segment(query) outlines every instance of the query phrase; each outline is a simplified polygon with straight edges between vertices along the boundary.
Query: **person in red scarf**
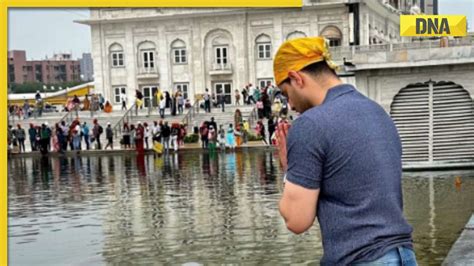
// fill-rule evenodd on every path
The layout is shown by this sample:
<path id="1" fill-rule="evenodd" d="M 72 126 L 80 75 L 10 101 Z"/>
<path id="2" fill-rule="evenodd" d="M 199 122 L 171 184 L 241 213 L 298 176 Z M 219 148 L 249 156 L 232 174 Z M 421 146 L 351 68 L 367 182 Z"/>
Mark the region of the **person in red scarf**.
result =
<path id="1" fill-rule="evenodd" d="M 136 138 L 135 136 L 136 142 L 136 151 L 139 153 L 144 153 L 144 141 L 143 143 L 144 137 L 144 130 L 145 130 L 141 122 L 138 122 L 137 128 L 136 131 Z"/>

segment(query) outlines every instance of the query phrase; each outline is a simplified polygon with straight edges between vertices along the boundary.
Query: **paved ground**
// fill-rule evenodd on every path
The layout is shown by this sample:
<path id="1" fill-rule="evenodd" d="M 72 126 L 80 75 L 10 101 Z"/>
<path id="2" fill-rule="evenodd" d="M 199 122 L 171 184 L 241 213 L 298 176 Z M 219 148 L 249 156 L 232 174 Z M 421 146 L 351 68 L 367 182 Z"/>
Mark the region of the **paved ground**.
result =
<path id="1" fill-rule="evenodd" d="M 474 214 L 473 214 L 464 229 L 460 236 L 453 246 L 448 254 L 447 258 L 444 260 L 443 265 L 457 265 L 461 266 L 468 265 L 474 265 Z"/>

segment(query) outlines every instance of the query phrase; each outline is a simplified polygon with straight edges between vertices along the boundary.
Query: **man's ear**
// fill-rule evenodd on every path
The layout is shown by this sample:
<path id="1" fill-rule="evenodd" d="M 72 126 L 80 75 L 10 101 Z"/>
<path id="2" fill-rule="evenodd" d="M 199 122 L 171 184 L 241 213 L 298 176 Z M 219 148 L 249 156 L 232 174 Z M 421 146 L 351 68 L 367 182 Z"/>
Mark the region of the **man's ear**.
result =
<path id="1" fill-rule="evenodd" d="M 296 71 L 289 71 L 288 74 L 288 78 L 290 79 L 290 83 L 293 87 L 298 88 L 302 88 L 304 84 L 303 78 L 300 73 L 299 73 Z"/>

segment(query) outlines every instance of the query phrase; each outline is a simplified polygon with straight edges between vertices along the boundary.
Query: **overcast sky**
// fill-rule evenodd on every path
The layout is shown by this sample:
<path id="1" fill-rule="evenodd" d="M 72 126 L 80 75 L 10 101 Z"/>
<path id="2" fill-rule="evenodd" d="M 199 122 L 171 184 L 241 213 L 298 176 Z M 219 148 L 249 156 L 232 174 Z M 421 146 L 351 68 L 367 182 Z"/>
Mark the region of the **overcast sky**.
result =
<path id="1" fill-rule="evenodd" d="M 8 40 L 9 46 L 9 50 L 26 50 L 27 59 L 43 59 L 48 56 L 51 57 L 54 53 L 67 52 L 71 52 L 74 58 L 80 58 L 83 52 L 90 52 L 91 39 L 89 26 L 72 22 L 75 20 L 88 19 L 90 10 L 84 9 L 17 9 L 9 9 L 9 35 Z M 465 14 L 467 17 L 470 31 L 474 31 L 474 0 L 439 0 L 439 14 Z"/>

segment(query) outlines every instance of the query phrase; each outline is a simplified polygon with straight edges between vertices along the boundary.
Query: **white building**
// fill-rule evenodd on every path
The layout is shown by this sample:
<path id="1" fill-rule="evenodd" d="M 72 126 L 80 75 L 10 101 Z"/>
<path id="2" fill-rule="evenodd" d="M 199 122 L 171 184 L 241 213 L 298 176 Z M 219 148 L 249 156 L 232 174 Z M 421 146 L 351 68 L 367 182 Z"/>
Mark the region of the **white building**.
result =
<path id="1" fill-rule="evenodd" d="M 399 11 L 386 1 L 362 0 L 358 1 L 342 0 L 304 0 L 303 8 L 192 8 L 150 8 L 146 9 L 132 8 L 109 8 L 91 9 L 91 18 L 80 22 L 91 26 L 95 87 L 116 105 L 120 104 L 120 93 L 125 92 L 130 100 L 134 98 L 136 88 L 140 90 L 149 98 L 157 88 L 171 92 L 180 89 L 193 102 L 196 94 L 203 93 L 206 87 L 215 94 L 225 94 L 227 103 L 233 103 L 235 90 L 241 90 L 248 82 L 260 87 L 273 82 L 273 71 L 272 58 L 280 44 L 288 39 L 305 36 L 325 36 L 333 46 L 367 45 L 375 43 L 385 43 L 400 42 L 399 31 Z"/>

